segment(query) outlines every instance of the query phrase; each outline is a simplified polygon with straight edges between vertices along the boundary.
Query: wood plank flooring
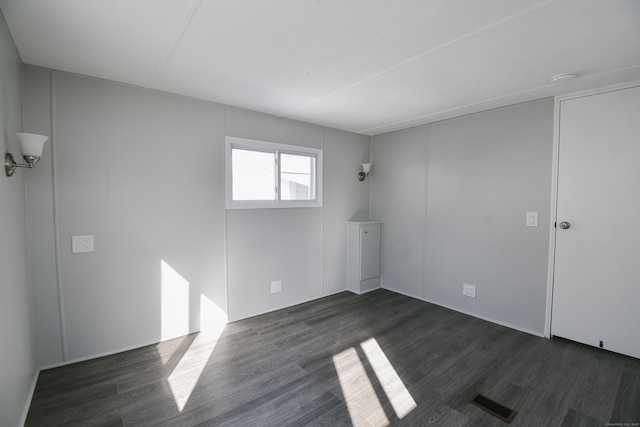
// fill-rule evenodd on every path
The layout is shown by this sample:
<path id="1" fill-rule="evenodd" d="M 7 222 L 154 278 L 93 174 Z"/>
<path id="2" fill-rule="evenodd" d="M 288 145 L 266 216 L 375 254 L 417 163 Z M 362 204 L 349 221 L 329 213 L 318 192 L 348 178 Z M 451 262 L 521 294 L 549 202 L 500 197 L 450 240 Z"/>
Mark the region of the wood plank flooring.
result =
<path id="1" fill-rule="evenodd" d="M 539 338 L 382 289 L 360 296 L 346 292 L 230 324 L 221 330 L 191 335 L 115 355 L 44 371 L 40 374 L 26 424 L 30 426 L 76 425 L 81 426 L 270 426 L 300 425 L 323 426 L 377 425 L 456 426 L 502 426 L 507 424 L 467 402 L 476 391 L 519 412 L 512 426 L 571 426 L 640 425 L 640 360 L 564 340 Z"/>

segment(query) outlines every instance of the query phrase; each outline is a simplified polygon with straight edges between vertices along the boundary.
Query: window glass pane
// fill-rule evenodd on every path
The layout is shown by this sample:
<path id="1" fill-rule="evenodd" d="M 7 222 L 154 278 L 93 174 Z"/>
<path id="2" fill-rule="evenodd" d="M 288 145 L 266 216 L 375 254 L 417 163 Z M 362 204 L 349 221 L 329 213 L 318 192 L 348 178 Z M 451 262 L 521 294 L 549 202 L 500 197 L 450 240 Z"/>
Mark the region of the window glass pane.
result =
<path id="1" fill-rule="evenodd" d="M 315 156 L 280 153 L 280 180 L 281 200 L 313 200 L 316 198 L 315 193 L 315 176 L 316 160 Z"/>
<path id="2" fill-rule="evenodd" d="M 236 148 L 232 148 L 232 194 L 233 200 L 275 200 L 275 171 L 274 152 L 269 152 L 246 150 Z"/>

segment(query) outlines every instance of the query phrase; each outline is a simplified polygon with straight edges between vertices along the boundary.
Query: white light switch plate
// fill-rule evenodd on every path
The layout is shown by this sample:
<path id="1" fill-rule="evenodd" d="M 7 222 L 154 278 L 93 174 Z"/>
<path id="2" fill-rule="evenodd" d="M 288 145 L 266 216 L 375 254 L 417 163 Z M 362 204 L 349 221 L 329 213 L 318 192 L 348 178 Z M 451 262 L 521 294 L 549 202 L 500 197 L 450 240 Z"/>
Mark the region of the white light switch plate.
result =
<path id="1" fill-rule="evenodd" d="M 475 285 L 463 284 L 463 295 L 473 298 L 475 298 L 476 294 L 476 287 Z"/>
<path id="2" fill-rule="evenodd" d="M 72 236 L 72 253 L 77 253 L 94 252 L 94 235 L 84 235 L 82 236 Z"/>
<path id="3" fill-rule="evenodd" d="M 280 280 L 278 281 L 271 282 L 271 293 L 276 293 L 281 292 L 282 286 L 282 284 Z"/>
<path id="4" fill-rule="evenodd" d="M 526 226 L 533 227 L 537 227 L 538 225 L 538 212 L 527 212 L 526 215 Z"/>

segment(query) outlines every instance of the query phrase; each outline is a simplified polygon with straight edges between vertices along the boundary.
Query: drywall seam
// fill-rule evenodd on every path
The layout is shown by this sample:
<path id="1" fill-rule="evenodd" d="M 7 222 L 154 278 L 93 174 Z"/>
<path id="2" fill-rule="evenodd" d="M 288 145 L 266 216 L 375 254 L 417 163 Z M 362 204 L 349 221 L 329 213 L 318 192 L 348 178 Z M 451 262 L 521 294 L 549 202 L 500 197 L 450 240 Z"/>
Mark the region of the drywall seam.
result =
<path id="1" fill-rule="evenodd" d="M 324 193 L 323 196 L 323 202 L 320 208 L 321 210 L 320 233 L 320 297 L 324 296 L 324 270 L 325 266 L 324 261 L 324 243 L 325 237 L 324 233 L 325 225 L 325 215 L 326 213 L 324 201 Z M 325 146 L 324 131 L 324 127 L 320 127 L 320 143 L 323 153 L 323 163 L 322 167 L 324 168 L 324 152 Z M 323 172 L 322 177 L 322 186 L 323 192 L 325 187 L 325 175 Z"/>
<path id="2" fill-rule="evenodd" d="M 429 171 L 428 167 L 429 137 L 429 126 L 425 126 L 424 145 L 425 143 L 424 158 L 424 217 L 422 239 L 422 297 L 426 298 L 428 293 L 426 280 L 427 274 L 427 251 L 428 219 L 428 175 Z"/>
<path id="3" fill-rule="evenodd" d="M 224 253 L 223 255 L 224 259 L 224 275 L 225 297 L 225 310 L 227 323 L 231 318 L 230 314 L 229 293 L 229 280 L 228 273 L 229 275 L 228 256 L 228 220 L 227 197 L 227 172 L 225 169 L 224 174 L 223 182 L 224 190 L 222 196 L 222 206 L 224 207 L 223 224 L 224 233 L 223 237 Z M 223 129 L 225 141 L 225 168 L 226 168 L 227 157 L 226 148 L 227 124 L 227 106 L 223 104 Z"/>
<path id="4" fill-rule="evenodd" d="M 367 76 L 360 80 L 315 99 L 311 101 L 290 109 L 276 115 L 282 117 L 286 117 L 295 112 L 313 105 L 335 96 L 352 89 L 376 78 L 382 76 L 432 54 L 496 27 L 518 19 L 525 15 L 548 6 L 556 0 L 546 0 L 546 1 L 490 23 L 467 33 L 461 35 L 440 45 L 436 46 L 384 69 Z M 364 134 L 367 130 L 355 132 Z"/>
<path id="5" fill-rule="evenodd" d="M 50 99 L 51 144 L 52 166 L 52 188 L 53 210 L 53 221 L 55 249 L 55 259 L 57 278 L 58 297 L 61 339 L 63 362 L 68 361 L 67 339 L 63 292 L 62 279 L 62 269 L 60 243 L 58 202 L 56 157 L 55 114 L 55 71 L 49 71 Z"/>
<path id="6" fill-rule="evenodd" d="M 184 13 L 179 25 L 160 59 L 154 71 L 145 86 L 146 88 L 150 88 L 157 80 L 159 76 L 165 68 L 172 55 L 188 28 L 203 0 L 192 0 L 187 7 L 186 11 Z"/>

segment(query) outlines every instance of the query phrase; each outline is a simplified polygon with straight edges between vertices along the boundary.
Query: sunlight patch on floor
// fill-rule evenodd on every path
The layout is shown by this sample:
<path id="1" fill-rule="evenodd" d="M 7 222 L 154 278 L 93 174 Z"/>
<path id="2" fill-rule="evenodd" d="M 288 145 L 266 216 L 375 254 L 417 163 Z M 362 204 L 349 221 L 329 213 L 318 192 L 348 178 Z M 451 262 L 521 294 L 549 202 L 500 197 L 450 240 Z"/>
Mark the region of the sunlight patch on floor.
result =
<path id="1" fill-rule="evenodd" d="M 364 354 L 362 361 L 357 349 L 351 348 L 333 356 L 333 362 L 353 426 L 388 426 L 390 422 L 380 399 L 385 397 L 391 405 L 398 420 L 402 419 L 418 406 L 375 338 L 371 338 L 359 344 Z M 371 380 L 376 380 L 384 391 L 384 395 L 378 396 Z M 363 363 L 365 356 L 375 376 L 370 378 Z M 392 415 L 389 407 L 389 415 Z"/>
<path id="2" fill-rule="evenodd" d="M 156 346 L 156 350 L 162 361 L 162 363 L 166 365 L 171 359 L 173 356 L 188 338 L 187 339 L 187 336 L 176 338 L 170 340 L 164 341 L 159 342 Z"/>
<path id="3" fill-rule="evenodd" d="M 355 349 L 350 348 L 332 357 L 352 423 L 354 426 L 367 425 L 384 426 L 389 425 L 389 421 L 381 405 L 379 400 Z"/>
<path id="4" fill-rule="evenodd" d="M 182 412 L 185 406 L 192 394 L 217 343 L 217 338 L 207 333 L 200 333 L 193 341 L 190 346 L 167 379 L 173 395 L 174 399 L 179 411 Z"/>
<path id="5" fill-rule="evenodd" d="M 417 404 L 380 347 L 375 338 L 371 338 L 360 345 L 366 355 L 368 360 L 385 392 L 398 418 L 402 419 L 414 409 L 417 407 Z"/>
<path id="6" fill-rule="evenodd" d="M 178 410 L 182 412 L 197 385 L 218 341 L 224 330 L 228 319 L 227 314 L 208 298 L 204 295 L 200 295 L 200 330 L 178 362 L 167 379 L 169 385 Z M 161 341 L 190 334 L 190 283 L 170 265 L 165 260 L 161 260 Z M 163 346 L 163 351 L 159 352 L 164 364 L 170 360 L 181 343 L 177 341 L 173 345 Z"/>
<path id="7" fill-rule="evenodd" d="M 219 339 L 224 331 L 227 320 L 227 314 L 205 296 L 200 296 L 201 321 L 200 325 L 201 330 L 189 347 L 168 378 L 168 382 L 179 411 L 182 412 L 193 392 L 212 354 Z"/>

